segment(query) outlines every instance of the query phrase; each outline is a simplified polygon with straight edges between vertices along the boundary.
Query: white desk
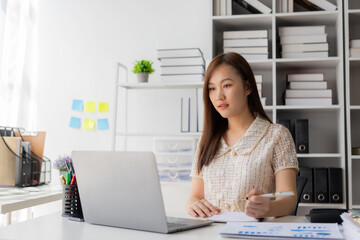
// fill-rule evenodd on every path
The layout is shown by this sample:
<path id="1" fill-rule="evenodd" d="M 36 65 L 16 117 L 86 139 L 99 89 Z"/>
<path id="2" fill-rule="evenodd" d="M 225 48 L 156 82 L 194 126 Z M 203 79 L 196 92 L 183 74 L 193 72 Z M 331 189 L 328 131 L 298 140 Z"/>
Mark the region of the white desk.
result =
<path id="1" fill-rule="evenodd" d="M 29 208 L 43 204 L 48 203 L 62 199 L 62 189 L 60 185 L 43 185 L 41 186 L 31 187 L 40 190 L 39 192 L 33 191 L 28 191 L 29 188 L 6 188 L 4 187 L 0 188 L 0 213 L 5 214 L 6 218 L 6 224 L 11 224 L 11 212 L 27 208 Z"/>
<path id="2" fill-rule="evenodd" d="M 83 240 L 97 240 L 101 239 L 112 240 L 126 239 L 135 240 L 163 240 L 167 239 L 174 240 L 194 239 L 198 240 L 225 239 L 229 238 L 223 238 L 218 234 L 225 225 L 221 223 L 215 223 L 206 227 L 170 234 L 163 234 L 140 231 L 119 228 L 102 226 L 90 224 L 83 222 L 78 222 L 70 221 L 62 217 L 60 212 L 23 222 L 3 227 L 0 227 L 0 239 L 15 239 L 38 240 L 46 240 L 50 239 L 55 240 L 67 240 L 72 239 Z M 280 222 L 307 222 L 305 217 L 288 216 L 271 220 L 273 221 Z"/>

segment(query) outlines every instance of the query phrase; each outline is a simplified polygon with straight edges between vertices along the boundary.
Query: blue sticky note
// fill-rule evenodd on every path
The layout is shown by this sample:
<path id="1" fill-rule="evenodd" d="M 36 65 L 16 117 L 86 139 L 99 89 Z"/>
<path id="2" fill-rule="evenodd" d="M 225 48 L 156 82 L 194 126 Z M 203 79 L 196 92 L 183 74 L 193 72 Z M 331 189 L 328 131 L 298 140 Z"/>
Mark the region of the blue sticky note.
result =
<path id="1" fill-rule="evenodd" d="M 83 111 L 83 102 L 82 100 L 78 100 L 74 99 L 72 105 L 72 110 L 77 111 Z"/>
<path id="2" fill-rule="evenodd" d="M 73 117 L 71 117 L 69 127 L 74 128 L 80 129 L 81 125 L 81 118 Z"/>
<path id="3" fill-rule="evenodd" d="M 98 119 L 97 122 L 98 130 L 105 130 L 109 129 L 108 119 L 106 118 L 104 119 Z"/>

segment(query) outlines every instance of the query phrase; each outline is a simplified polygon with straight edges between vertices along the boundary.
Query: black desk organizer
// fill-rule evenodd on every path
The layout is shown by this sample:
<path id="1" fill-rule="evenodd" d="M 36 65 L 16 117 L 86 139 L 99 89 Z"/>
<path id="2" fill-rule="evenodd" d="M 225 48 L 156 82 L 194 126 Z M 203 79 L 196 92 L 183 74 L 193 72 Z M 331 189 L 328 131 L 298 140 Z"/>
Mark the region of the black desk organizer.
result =
<path id="1" fill-rule="evenodd" d="M 64 184 L 63 187 L 62 211 L 62 216 L 74 221 L 84 221 L 83 215 L 80 198 L 77 185 L 76 184 L 72 185 L 68 184 Z"/>

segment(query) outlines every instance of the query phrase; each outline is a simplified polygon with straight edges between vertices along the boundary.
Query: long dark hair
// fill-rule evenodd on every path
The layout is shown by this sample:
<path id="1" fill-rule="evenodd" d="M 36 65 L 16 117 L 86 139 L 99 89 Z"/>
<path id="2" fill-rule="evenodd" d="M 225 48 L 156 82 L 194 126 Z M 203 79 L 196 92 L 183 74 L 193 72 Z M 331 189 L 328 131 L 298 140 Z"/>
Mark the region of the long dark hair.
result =
<path id="1" fill-rule="evenodd" d="M 270 122 L 272 122 L 265 112 L 261 104 L 254 75 L 249 63 L 240 55 L 236 53 L 230 52 L 231 53 L 221 54 L 215 57 L 211 62 L 208 67 L 205 75 L 203 91 L 204 113 L 204 127 L 201 140 L 199 145 L 197 170 L 200 172 L 203 166 L 207 166 L 213 159 L 218 149 L 221 139 L 228 127 L 228 120 L 220 115 L 210 101 L 209 94 L 208 84 L 212 74 L 217 67 L 222 64 L 228 64 L 235 68 L 242 79 L 245 87 L 246 81 L 250 86 L 251 92 L 248 96 L 248 104 L 250 111 L 254 116 L 258 115 Z"/>

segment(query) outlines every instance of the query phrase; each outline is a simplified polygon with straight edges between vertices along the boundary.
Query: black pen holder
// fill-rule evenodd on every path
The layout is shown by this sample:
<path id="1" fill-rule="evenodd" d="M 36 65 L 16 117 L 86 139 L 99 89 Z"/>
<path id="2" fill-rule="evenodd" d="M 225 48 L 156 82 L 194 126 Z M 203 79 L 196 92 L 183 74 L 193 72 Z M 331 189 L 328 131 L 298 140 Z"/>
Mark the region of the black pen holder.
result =
<path id="1" fill-rule="evenodd" d="M 64 217 L 68 217 L 69 220 L 80 221 L 84 221 L 83 215 L 80 198 L 77 185 L 76 184 L 72 185 L 68 184 L 64 184 L 63 187 L 62 211 L 62 216 Z"/>

